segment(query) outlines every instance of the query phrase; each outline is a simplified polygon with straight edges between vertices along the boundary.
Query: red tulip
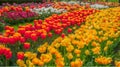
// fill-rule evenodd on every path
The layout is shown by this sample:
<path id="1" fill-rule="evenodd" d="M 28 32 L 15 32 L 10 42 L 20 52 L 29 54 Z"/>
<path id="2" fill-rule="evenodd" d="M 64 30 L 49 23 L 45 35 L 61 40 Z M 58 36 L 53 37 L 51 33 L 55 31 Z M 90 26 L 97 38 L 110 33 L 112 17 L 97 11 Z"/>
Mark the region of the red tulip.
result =
<path id="1" fill-rule="evenodd" d="M 50 31 L 48 34 L 48 37 L 52 37 L 52 33 Z"/>
<path id="2" fill-rule="evenodd" d="M 82 24 L 80 22 L 76 24 L 79 26 Z"/>
<path id="3" fill-rule="evenodd" d="M 39 20 L 34 20 L 34 24 L 36 24 L 38 21 Z"/>
<path id="4" fill-rule="evenodd" d="M 0 40 L 1 40 L 1 44 L 2 43 L 8 44 L 9 42 L 9 38 L 7 37 L 2 37 Z"/>
<path id="5" fill-rule="evenodd" d="M 42 40 L 43 39 L 45 39 L 47 34 L 43 33 L 41 35 Z"/>
<path id="6" fill-rule="evenodd" d="M 24 11 L 29 12 L 30 12 L 30 9 L 27 9 Z"/>
<path id="7" fill-rule="evenodd" d="M 67 24 L 62 24 L 62 27 L 66 28 L 67 26 Z"/>
<path id="8" fill-rule="evenodd" d="M 17 55 L 17 59 L 23 60 L 24 58 L 24 52 L 18 52 Z"/>
<path id="9" fill-rule="evenodd" d="M 25 38 L 30 38 L 31 37 L 31 33 L 33 32 L 30 31 L 25 31 L 25 35 L 24 33 Z"/>
<path id="10" fill-rule="evenodd" d="M 72 31 L 71 27 L 70 29 L 69 27 L 67 31 L 69 32 L 67 33 L 69 33 L 73 32 Z"/>
<path id="11" fill-rule="evenodd" d="M 45 28 L 46 32 L 50 32 L 50 28 L 48 27 Z"/>
<path id="12" fill-rule="evenodd" d="M 37 32 L 36 30 L 37 36 L 41 36 L 42 32 L 42 30 L 37 30 Z"/>
<path id="13" fill-rule="evenodd" d="M 42 20 L 38 20 L 38 23 L 41 24 L 42 24 Z"/>
<path id="14" fill-rule="evenodd" d="M 64 32 L 63 34 L 62 32 L 61 37 L 64 38 L 65 36 Z"/>
<path id="15" fill-rule="evenodd" d="M 34 25 L 36 29 L 41 29 L 42 27 L 42 25 L 37 23 L 37 24 Z"/>
<path id="16" fill-rule="evenodd" d="M 11 32 L 14 31 L 14 27 L 9 26 L 5 26 L 5 30 L 10 30 Z"/>
<path id="17" fill-rule="evenodd" d="M 56 34 L 60 34 L 62 31 L 62 29 L 56 29 L 55 32 Z"/>
<path id="18" fill-rule="evenodd" d="M 16 41 L 20 40 L 21 34 L 17 32 L 16 31 L 13 35 L 13 37 L 14 37 Z"/>
<path id="19" fill-rule="evenodd" d="M 12 57 L 12 53 L 10 49 L 5 47 L 0 47 L 0 56 L 3 55 L 5 55 L 6 58 L 9 59 Z"/>
<path id="20" fill-rule="evenodd" d="M 24 43 L 26 41 L 24 37 L 20 37 L 20 43 Z"/>
<path id="21" fill-rule="evenodd" d="M 5 33 L 9 35 L 8 36 L 12 33 L 11 32 L 10 30 L 5 30 Z"/>
<path id="22" fill-rule="evenodd" d="M 24 49 L 28 50 L 30 47 L 30 43 L 26 43 L 28 42 L 24 43 Z"/>
<path id="23" fill-rule="evenodd" d="M 12 56 L 12 52 L 11 51 L 6 54 L 8 55 L 5 55 L 7 59 L 10 59 Z"/>
<path id="24" fill-rule="evenodd" d="M 25 32 L 25 28 L 18 28 L 18 32 L 22 34 L 26 33 Z"/>
<path id="25" fill-rule="evenodd" d="M 29 24 L 25 26 L 25 29 L 28 30 L 32 30 L 32 24 Z"/>
<path id="26" fill-rule="evenodd" d="M 35 41 L 38 39 L 38 36 L 34 33 L 31 34 L 31 38 L 34 42 Z"/>
<path id="27" fill-rule="evenodd" d="M 16 39 L 12 36 L 10 36 L 9 39 L 9 43 L 11 44 L 15 44 L 16 43 Z"/>
<path id="28" fill-rule="evenodd" d="M 4 49 L 3 54 L 6 55 L 10 52 L 10 49 L 4 48 L 3 51 Z"/>

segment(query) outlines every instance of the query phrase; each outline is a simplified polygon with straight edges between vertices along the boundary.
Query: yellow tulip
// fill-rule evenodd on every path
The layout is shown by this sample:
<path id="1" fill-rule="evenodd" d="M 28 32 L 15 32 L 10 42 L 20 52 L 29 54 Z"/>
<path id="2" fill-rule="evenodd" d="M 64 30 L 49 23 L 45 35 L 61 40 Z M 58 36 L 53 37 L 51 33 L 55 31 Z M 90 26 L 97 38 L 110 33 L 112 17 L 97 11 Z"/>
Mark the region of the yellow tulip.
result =
<path id="1" fill-rule="evenodd" d="M 120 61 L 115 61 L 115 65 L 116 67 L 120 67 Z"/>
<path id="2" fill-rule="evenodd" d="M 93 55 L 94 54 L 100 54 L 100 49 L 102 48 L 98 47 L 96 47 L 92 48 Z"/>
<path id="3" fill-rule="evenodd" d="M 73 57 L 72 53 L 68 53 L 67 56 L 70 61 Z"/>
<path id="4" fill-rule="evenodd" d="M 85 50 L 85 54 L 88 55 L 90 55 L 90 51 L 89 50 Z"/>
<path id="5" fill-rule="evenodd" d="M 75 49 L 74 52 L 76 54 L 80 54 L 81 52 L 79 49 Z"/>
<path id="6" fill-rule="evenodd" d="M 37 58 L 33 58 L 32 61 L 33 64 L 38 64 L 39 63 L 39 59 Z"/>
<path id="7" fill-rule="evenodd" d="M 100 56 L 100 57 L 95 58 L 95 62 L 99 64 L 105 64 L 103 65 L 110 64 L 112 61 L 113 60 L 109 57 Z M 102 60 L 102 61 L 101 62 L 101 60 Z"/>

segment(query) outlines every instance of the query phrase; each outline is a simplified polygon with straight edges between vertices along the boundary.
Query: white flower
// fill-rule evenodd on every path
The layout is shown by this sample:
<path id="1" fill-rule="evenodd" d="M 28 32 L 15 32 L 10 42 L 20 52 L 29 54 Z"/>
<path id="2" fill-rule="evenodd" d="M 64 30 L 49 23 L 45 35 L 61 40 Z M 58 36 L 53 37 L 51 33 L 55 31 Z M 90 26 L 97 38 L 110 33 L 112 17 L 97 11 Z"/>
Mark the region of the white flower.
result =
<path id="1" fill-rule="evenodd" d="M 38 8 L 30 9 L 30 11 L 40 14 L 44 14 L 42 13 L 46 14 L 55 13 L 59 14 L 60 13 L 67 12 L 67 10 L 63 9 L 58 9 L 51 7 L 41 7 L 43 8 Z"/>
<path id="2" fill-rule="evenodd" d="M 99 4 L 94 4 L 90 6 L 92 7 L 91 8 L 101 9 L 105 8 L 109 8 L 109 6 L 107 6 Z"/>

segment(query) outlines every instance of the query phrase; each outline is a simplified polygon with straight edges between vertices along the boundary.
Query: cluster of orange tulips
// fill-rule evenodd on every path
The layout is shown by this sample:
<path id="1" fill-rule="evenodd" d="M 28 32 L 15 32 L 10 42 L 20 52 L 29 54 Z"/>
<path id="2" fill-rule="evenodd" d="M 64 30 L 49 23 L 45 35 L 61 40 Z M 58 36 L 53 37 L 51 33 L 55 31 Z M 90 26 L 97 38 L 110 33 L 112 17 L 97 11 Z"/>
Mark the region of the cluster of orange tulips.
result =
<path id="1" fill-rule="evenodd" d="M 62 2 L 58 2 L 52 5 L 54 8 L 61 9 L 65 9 L 69 11 L 76 10 L 78 10 L 78 8 L 83 9 L 85 7 L 78 5 L 80 4 L 69 4 Z"/>

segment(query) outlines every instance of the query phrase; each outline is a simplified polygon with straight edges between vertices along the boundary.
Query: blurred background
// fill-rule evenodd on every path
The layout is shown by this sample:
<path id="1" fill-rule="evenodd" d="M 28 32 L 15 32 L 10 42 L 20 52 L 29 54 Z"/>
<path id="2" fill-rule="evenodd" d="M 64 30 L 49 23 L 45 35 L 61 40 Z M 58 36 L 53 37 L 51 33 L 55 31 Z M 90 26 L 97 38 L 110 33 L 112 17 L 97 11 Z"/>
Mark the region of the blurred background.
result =
<path id="1" fill-rule="evenodd" d="M 45 2 L 52 2 L 65 1 L 74 1 L 87 2 L 119 2 L 120 4 L 120 0 L 0 0 L 0 4 L 3 3 L 21 3 L 25 2 L 23 3 L 32 2 L 42 2 L 40 3 Z"/>

